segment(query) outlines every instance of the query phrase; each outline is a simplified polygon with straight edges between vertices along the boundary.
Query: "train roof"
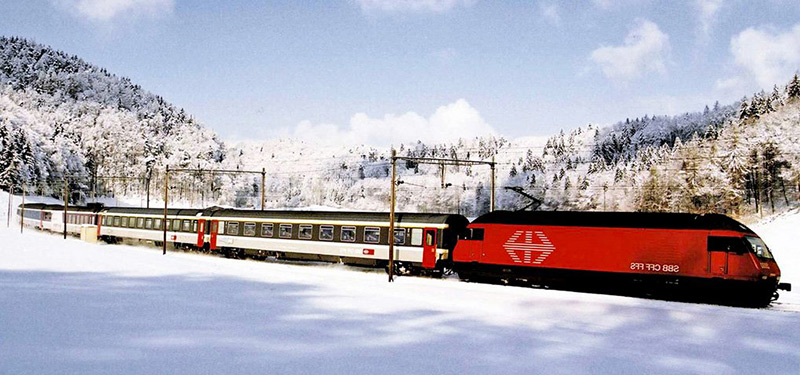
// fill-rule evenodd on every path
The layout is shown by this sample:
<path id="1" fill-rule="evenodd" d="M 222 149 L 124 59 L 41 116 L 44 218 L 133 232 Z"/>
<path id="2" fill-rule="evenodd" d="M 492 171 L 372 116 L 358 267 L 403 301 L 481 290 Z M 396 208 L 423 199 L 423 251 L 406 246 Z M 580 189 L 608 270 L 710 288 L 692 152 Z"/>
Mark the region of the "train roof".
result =
<path id="1" fill-rule="evenodd" d="M 49 205 L 42 203 L 27 203 L 24 205 L 26 209 L 35 209 L 40 210 L 44 209 Z M 18 207 L 20 208 L 22 207 L 21 203 Z"/>
<path id="2" fill-rule="evenodd" d="M 632 228 L 665 229 L 691 229 L 714 230 L 729 230 L 750 233 L 755 233 L 743 224 L 725 215 L 717 214 L 663 213 L 629 212 L 602 212 L 580 211 L 496 211 L 481 216 L 474 220 L 472 224 L 500 224 L 597 227 Z"/>
<path id="3" fill-rule="evenodd" d="M 122 215 L 126 214 L 139 215 L 145 215 L 160 216 L 164 214 L 164 208 L 146 208 L 124 207 L 108 207 L 100 212 L 111 214 L 118 214 Z M 191 208 L 187 209 L 181 209 L 171 208 L 167 210 L 167 215 L 172 216 L 196 216 L 204 211 L 203 209 L 195 209 Z"/>
<path id="4" fill-rule="evenodd" d="M 262 218 L 290 220 L 310 220 L 333 221 L 364 221 L 389 222 L 389 212 L 361 212 L 339 211 L 293 211 L 271 210 L 264 211 L 256 210 L 218 209 L 205 212 L 203 216 L 208 216 L 224 218 L 228 217 L 245 218 Z M 402 222 L 448 224 L 460 224 L 465 225 L 469 222 L 464 216 L 455 214 L 433 213 L 395 213 L 395 222 Z"/>
<path id="5" fill-rule="evenodd" d="M 25 203 L 25 209 L 39 210 L 48 211 L 63 211 L 65 206 L 60 205 L 40 203 Z M 68 205 L 67 210 L 73 212 L 95 212 L 100 210 L 101 206 L 83 206 L 75 205 L 77 206 Z M 21 203 L 18 207 L 22 207 Z"/>
<path id="6" fill-rule="evenodd" d="M 230 209 L 215 207 L 204 209 L 175 209 L 171 208 L 166 211 L 169 216 L 196 216 L 201 213 L 205 217 L 216 217 L 222 219 L 235 218 L 248 219 L 303 220 L 338 221 L 360 221 L 389 222 L 389 213 L 329 211 L 252 210 Z M 465 216 L 454 214 L 432 213 L 395 213 L 396 222 L 442 224 L 466 226 L 468 221 Z M 161 216 L 164 212 L 163 208 L 142 208 L 110 207 L 102 210 L 103 213 L 125 215 L 124 214 Z"/>

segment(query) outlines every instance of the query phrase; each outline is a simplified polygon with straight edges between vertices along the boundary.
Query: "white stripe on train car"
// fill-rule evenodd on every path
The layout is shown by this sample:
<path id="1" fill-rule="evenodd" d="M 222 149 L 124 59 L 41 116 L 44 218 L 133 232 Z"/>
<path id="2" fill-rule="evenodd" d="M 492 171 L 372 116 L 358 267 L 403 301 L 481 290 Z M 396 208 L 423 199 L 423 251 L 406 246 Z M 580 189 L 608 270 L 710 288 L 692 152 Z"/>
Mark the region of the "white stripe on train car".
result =
<path id="1" fill-rule="evenodd" d="M 387 260 L 389 252 L 388 245 L 384 245 L 360 243 L 349 243 L 326 241 L 303 240 L 249 237 L 218 235 L 217 240 L 217 246 L 237 248 L 252 250 L 275 251 L 317 255 L 327 255 L 368 259 Z M 422 263 L 423 248 L 419 247 L 395 246 L 395 260 Z M 437 249 L 437 255 L 441 257 L 446 255 L 446 249 Z"/>

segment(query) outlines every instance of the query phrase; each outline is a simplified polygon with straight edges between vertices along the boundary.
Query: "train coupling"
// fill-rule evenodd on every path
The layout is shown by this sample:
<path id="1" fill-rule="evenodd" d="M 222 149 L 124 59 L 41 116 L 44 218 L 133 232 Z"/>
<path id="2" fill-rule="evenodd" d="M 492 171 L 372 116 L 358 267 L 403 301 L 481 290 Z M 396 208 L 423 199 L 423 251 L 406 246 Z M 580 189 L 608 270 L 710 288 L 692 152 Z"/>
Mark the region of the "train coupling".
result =
<path id="1" fill-rule="evenodd" d="M 778 290 L 792 291 L 791 284 L 789 283 L 779 283 L 777 287 Z"/>

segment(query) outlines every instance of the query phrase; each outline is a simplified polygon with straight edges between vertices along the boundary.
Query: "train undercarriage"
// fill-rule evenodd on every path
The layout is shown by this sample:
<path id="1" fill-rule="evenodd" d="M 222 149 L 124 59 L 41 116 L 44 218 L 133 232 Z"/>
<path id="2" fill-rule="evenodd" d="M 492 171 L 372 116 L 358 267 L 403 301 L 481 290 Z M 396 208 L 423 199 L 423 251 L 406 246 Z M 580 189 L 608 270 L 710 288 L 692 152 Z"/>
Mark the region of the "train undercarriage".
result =
<path id="1" fill-rule="evenodd" d="M 571 291 L 597 293 L 684 302 L 697 302 L 746 307 L 765 307 L 778 298 L 778 285 L 778 281 L 774 278 L 756 282 L 715 278 L 687 277 L 569 270 L 532 267 L 517 267 L 501 265 L 490 265 L 477 263 L 465 264 L 456 264 L 454 269 L 462 281 L 554 289 Z"/>

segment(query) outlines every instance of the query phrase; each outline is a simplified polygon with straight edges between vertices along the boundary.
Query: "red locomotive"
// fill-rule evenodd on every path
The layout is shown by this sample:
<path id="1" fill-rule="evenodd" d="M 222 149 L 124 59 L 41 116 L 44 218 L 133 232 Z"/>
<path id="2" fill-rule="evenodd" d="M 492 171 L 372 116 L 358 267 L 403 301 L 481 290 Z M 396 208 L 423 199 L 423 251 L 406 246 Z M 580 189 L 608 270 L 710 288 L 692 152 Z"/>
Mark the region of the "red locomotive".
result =
<path id="1" fill-rule="evenodd" d="M 481 216 L 473 221 L 458 241 L 452 257 L 454 268 L 462 279 L 528 284 L 575 290 L 593 290 L 681 299 L 694 299 L 763 307 L 777 296 L 777 289 L 790 290 L 791 285 L 779 283 L 780 271 L 772 255 L 762 240 L 746 226 L 724 215 L 710 214 L 586 212 L 511 212 L 498 211 Z"/>

